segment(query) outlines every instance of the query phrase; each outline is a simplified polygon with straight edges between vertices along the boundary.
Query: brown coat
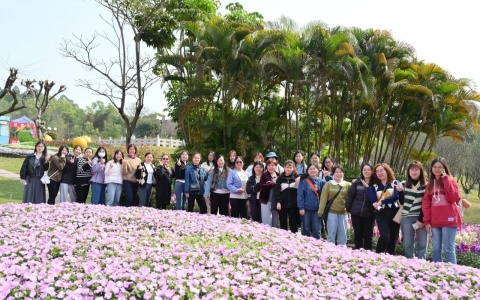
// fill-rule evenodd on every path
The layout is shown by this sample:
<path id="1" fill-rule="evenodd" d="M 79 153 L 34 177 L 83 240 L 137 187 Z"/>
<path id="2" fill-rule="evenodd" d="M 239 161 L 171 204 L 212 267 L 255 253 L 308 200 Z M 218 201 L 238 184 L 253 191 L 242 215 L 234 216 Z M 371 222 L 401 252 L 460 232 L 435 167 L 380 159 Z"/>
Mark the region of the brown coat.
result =
<path id="1" fill-rule="evenodd" d="M 61 157 L 57 155 L 53 155 L 50 160 L 50 167 L 47 173 L 51 180 L 53 180 L 57 182 L 60 182 L 62 177 L 62 173 L 66 163 L 66 159 L 65 157 Z"/>

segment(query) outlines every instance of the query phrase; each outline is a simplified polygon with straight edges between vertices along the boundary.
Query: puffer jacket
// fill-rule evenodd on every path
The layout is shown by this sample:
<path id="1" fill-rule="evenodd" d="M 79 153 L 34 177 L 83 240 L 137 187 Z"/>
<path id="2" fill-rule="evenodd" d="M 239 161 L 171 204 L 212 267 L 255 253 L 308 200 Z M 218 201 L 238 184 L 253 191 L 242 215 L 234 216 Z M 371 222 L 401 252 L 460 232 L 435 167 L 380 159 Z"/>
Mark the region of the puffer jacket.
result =
<path id="1" fill-rule="evenodd" d="M 361 180 L 357 179 L 351 186 L 348 191 L 347 199 L 345 205 L 346 211 L 350 213 L 351 215 L 355 215 L 363 217 L 374 217 L 375 215 L 374 209 L 372 204 L 367 196 L 366 188 L 362 184 Z"/>
<path id="2" fill-rule="evenodd" d="M 274 189 L 274 197 L 275 203 L 280 203 L 282 209 L 297 208 L 297 192 L 298 186 L 295 180 L 298 175 L 286 177 L 283 173 L 277 180 Z"/>

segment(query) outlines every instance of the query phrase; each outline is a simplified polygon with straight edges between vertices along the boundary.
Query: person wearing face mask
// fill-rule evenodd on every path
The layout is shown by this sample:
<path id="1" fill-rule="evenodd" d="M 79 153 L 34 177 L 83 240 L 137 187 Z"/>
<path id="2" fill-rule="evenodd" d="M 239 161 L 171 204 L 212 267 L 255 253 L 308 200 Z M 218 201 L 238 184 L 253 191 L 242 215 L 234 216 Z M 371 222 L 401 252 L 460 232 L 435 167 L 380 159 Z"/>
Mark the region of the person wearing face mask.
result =
<path id="1" fill-rule="evenodd" d="M 66 164 L 63 170 L 62 175 L 60 186 L 60 203 L 67 202 L 76 202 L 76 195 L 74 183 L 76 173 L 75 166 L 75 160 L 82 152 L 82 146 L 76 145 L 73 150 L 73 153 L 68 153 L 66 157 Z"/>
<path id="2" fill-rule="evenodd" d="M 84 153 L 78 156 L 75 161 L 75 165 L 76 175 L 74 181 L 75 191 L 77 196 L 76 201 L 78 203 L 85 203 L 90 189 L 90 184 L 89 182 L 91 178 L 91 159 L 93 155 L 93 151 L 92 148 L 85 148 Z"/>
<path id="3" fill-rule="evenodd" d="M 99 147 L 96 152 L 94 157 L 92 160 L 92 165 L 91 169 L 92 177 L 90 181 L 92 186 L 92 190 L 91 203 L 94 204 L 100 204 L 105 205 L 106 192 L 105 175 L 105 169 L 106 161 L 108 160 L 106 150 L 104 147 Z"/>
<path id="4" fill-rule="evenodd" d="M 141 207 L 145 206 L 150 207 L 151 198 L 153 185 L 155 180 L 154 175 L 155 166 L 152 164 L 154 158 L 151 152 L 146 153 L 144 162 L 139 165 L 136 170 L 135 175 L 137 179 L 138 184 L 139 204 L 140 208 Z"/>

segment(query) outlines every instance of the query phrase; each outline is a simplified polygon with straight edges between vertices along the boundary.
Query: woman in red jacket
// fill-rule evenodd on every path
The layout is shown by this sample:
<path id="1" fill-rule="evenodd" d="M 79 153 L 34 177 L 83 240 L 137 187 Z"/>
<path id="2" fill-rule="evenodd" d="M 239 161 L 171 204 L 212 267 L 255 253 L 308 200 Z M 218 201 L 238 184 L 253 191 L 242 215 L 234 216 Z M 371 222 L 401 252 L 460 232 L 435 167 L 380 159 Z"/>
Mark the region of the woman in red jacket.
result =
<path id="1" fill-rule="evenodd" d="M 438 157 L 432 161 L 430 172 L 430 178 L 422 203 L 422 208 L 424 216 L 424 222 L 427 232 L 432 235 L 432 239 L 433 251 L 432 256 L 434 262 L 442 262 L 442 247 L 447 261 L 456 265 L 455 242 L 457 228 L 462 226 L 462 220 L 457 205 L 461 199 L 461 192 L 456 181 L 451 174 L 447 161 L 443 157 Z"/>

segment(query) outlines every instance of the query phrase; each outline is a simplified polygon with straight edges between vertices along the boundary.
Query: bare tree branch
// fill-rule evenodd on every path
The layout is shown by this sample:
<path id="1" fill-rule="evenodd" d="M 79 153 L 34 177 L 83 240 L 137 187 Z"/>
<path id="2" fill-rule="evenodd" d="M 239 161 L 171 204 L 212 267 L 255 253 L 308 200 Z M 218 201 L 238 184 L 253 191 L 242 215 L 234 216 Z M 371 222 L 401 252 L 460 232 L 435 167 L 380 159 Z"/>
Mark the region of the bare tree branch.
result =
<path id="1" fill-rule="evenodd" d="M 27 107 L 26 104 L 26 100 L 27 94 L 22 95 L 21 104 L 19 102 L 17 97 L 17 93 L 13 90 L 13 86 L 15 82 L 17 79 L 18 70 L 14 68 L 10 68 L 10 72 L 9 76 L 6 81 L 3 89 L 0 93 L 0 100 L 4 98 L 7 94 L 11 95 L 13 99 L 11 104 L 9 108 L 5 110 L 0 112 L 0 116 L 5 115 L 10 113 Z"/>

